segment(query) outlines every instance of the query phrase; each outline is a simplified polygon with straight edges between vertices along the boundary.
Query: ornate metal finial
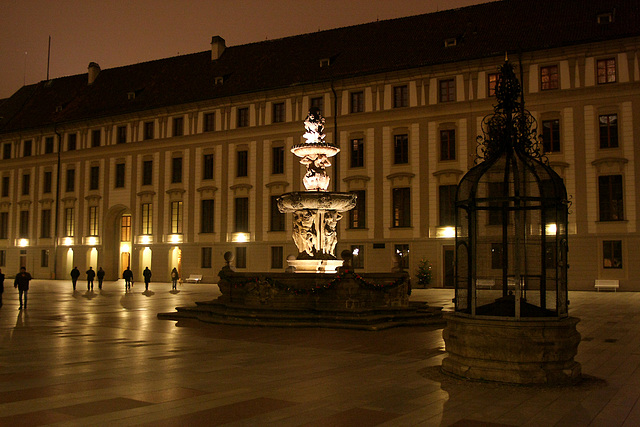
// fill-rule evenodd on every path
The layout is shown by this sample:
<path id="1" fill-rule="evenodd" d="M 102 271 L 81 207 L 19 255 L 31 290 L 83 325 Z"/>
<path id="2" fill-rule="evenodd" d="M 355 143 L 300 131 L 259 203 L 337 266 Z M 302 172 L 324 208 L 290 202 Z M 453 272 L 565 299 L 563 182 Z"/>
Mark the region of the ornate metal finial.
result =
<path id="1" fill-rule="evenodd" d="M 498 68 L 500 72 L 495 87 L 495 94 L 497 102 L 494 106 L 494 112 L 483 119 L 482 125 L 483 135 L 477 137 L 478 147 L 476 162 L 487 160 L 505 151 L 511 149 L 523 152 L 530 156 L 541 160 L 545 159 L 540 149 L 540 144 L 537 138 L 537 130 L 536 121 L 525 108 L 522 99 L 522 87 L 516 75 L 514 67 L 507 59 L 504 64 Z"/>

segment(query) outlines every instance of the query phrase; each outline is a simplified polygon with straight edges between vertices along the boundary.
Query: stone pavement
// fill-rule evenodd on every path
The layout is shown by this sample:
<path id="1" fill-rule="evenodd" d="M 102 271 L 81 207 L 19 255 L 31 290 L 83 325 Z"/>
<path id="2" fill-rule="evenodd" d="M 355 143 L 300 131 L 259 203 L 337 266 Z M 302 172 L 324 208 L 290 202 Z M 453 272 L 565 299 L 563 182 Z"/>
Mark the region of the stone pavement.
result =
<path id="1" fill-rule="evenodd" d="M 282 426 L 585 426 L 639 426 L 640 418 L 640 293 L 570 292 L 571 314 L 583 319 L 578 326 L 583 338 L 577 359 L 588 379 L 576 387 L 529 387 L 467 382 L 445 376 L 437 369 L 444 355 L 441 326 L 397 328 L 375 332 L 333 329 L 246 327 L 202 324 L 191 320 L 177 326 L 175 321 L 157 320 L 156 313 L 218 296 L 217 286 L 209 284 L 185 284 L 172 294 L 169 283 L 152 283 L 147 294 L 139 282 L 125 295 L 123 282 L 107 282 L 103 291 L 72 293 L 70 281 L 32 281 L 28 310 L 18 311 L 17 293 L 8 279 L 0 314 L 0 426 L 52 425 L 245 426 L 277 425 Z M 412 299 L 450 307 L 452 290 L 413 290 Z"/>

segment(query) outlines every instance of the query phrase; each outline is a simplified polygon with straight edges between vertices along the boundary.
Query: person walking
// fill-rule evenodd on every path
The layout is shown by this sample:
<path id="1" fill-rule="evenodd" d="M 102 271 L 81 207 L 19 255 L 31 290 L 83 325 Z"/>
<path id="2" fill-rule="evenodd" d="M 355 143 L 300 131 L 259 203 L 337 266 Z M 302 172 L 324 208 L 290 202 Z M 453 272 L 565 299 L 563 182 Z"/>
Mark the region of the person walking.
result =
<path id="1" fill-rule="evenodd" d="M 27 296 L 29 288 L 29 283 L 31 279 L 32 281 L 32 276 L 27 272 L 25 267 L 21 267 L 19 272 L 16 276 L 14 283 L 14 287 L 18 288 L 19 294 L 19 301 L 20 303 L 19 310 L 25 309 L 27 308 Z M 24 305 L 23 302 L 23 293 L 24 295 Z"/>
<path id="2" fill-rule="evenodd" d="M 101 268 L 103 267 L 99 267 L 99 269 L 97 273 L 97 277 L 98 281 L 99 289 L 102 290 L 102 286 L 105 274 L 105 271 Z"/>
<path id="3" fill-rule="evenodd" d="M 180 277 L 178 272 L 176 268 L 174 267 L 171 272 L 172 286 L 172 290 L 176 290 L 177 288 L 177 283 Z"/>
<path id="4" fill-rule="evenodd" d="M 152 274 L 151 270 L 150 270 L 147 266 L 143 272 L 143 274 L 145 285 L 145 291 L 147 291 Z"/>
<path id="5" fill-rule="evenodd" d="M 89 270 L 86 271 L 87 279 L 87 288 L 88 292 L 89 290 L 93 291 L 93 284 L 96 273 L 95 272 L 92 268 L 91 265 L 89 269 Z"/>
<path id="6" fill-rule="evenodd" d="M 131 283 L 133 278 L 133 274 L 128 265 L 126 269 L 123 273 L 123 278 L 125 281 L 125 291 L 129 290 L 131 287 Z"/>
<path id="7" fill-rule="evenodd" d="M 71 270 L 70 274 L 72 281 L 73 289 L 75 292 L 76 288 L 76 284 L 78 279 L 80 275 L 80 272 L 76 266 Z"/>
<path id="8" fill-rule="evenodd" d="M 0 307 L 2 307 L 2 296 L 4 289 L 4 283 L 5 275 L 3 274 L 1 268 L 0 271 Z"/>

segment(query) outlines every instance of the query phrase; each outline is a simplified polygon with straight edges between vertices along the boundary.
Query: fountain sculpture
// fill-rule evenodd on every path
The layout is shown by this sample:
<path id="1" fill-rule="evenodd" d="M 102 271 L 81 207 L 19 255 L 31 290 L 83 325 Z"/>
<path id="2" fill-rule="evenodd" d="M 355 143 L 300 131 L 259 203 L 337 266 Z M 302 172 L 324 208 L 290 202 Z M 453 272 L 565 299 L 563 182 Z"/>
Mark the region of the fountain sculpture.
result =
<path id="1" fill-rule="evenodd" d="M 318 108 L 311 108 L 304 123 L 306 132 L 303 136 L 306 141 L 293 147 L 290 152 L 301 158 L 300 163 L 306 166 L 307 170 L 303 179 L 303 183 L 307 191 L 286 193 L 279 198 L 278 207 L 282 213 L 293 212 L 293 239 L 299 252 L 296 260 L 288 260 L 289 265 L 297 272 L 315 272 L 334 273 L 343 261 L 336 259 L 335 252 L 337 241 L 337 224 L 342 217 L 341 213 L 352 209 L 356 203 L 356 196 L 351 193 L 328 192 L 330 179 L 325 169 L 331 165 L 329 158 L 334 156 L 341 150 L 336 146 L 325 142 L 324 125 L 325 121 Z"/>

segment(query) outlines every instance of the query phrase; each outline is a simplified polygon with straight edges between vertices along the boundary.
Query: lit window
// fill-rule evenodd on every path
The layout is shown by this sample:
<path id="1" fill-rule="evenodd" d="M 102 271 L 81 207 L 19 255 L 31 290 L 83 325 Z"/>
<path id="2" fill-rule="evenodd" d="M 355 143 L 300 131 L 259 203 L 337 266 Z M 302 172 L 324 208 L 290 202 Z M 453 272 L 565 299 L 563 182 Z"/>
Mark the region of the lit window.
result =
<path id="1" fill-rule="evenodd" d="M 121 229 L 120 237 L 120 241 L 123 242 L 127 242 L 131 241 L 131 215 L 127 214 L 126 214 L 121 217 L 121 222 L 120 231 Z"/>
<path id="2" fill-rule="evenodd" d="M 170 226 L 171 234 L 183 234 L 183 201 L 175 201 L 171 203 L 171 222 Z"/>
<path id="3" fill-rule="evenodd" d="M 96 206 L 90 206 L 89 209 L 89 235 L 92 236 L 98 236 L 99 232 L 98 231 L 98 207 Z"/>
<path id="4" fill-rule="evenodd" d="M 350 165 L 353 169 L 353 167 L 364 167 L 364 145 L 363 138 L 355 138 L 351 140 L 350 147 Z"/>
<path id="5" fill-rule="evenodd" d="M 622 242 L 619 240 L 610 240 L 608 241 L 603 241 L 603 268 L 622 269 Z"/>
<path id="6" fill-rule="evenodd" d="M 610 59 L 597 60 L 597 80 L 598 84 L 612 83 L 616 82 L 616 63 L 615 58 L 608 58 Z"/>
<path id="7" fill-rule="evenodd" d="M 411 215 L 410 192 L 410 188 L 394 188 L 392 194 L 393 211 L 392 226 L 395 227 L 411 227 Z"/>
<path id="8" fill-rule="evenodd" d="M 541 86 L 541 90 L 549 90 L 558 89 L 558 67 L 556 65 L 541 67 L 540 70 Z"/>
<path id="9" fill-rule="evenodd" d="M 73 237 L 74 235 L 75 217 L 75 213 L 74 208 L 65 208 L 64 231 L 64 237 Z"/>
<path id="10" fill-rule="evenodd" d="M 143 203 L 141 206 L 141 233 L 144 235 L 152 235 L 152 212 L 153 212 L 151 203 Z"/>
<path id="11" fill-rule="evenodd" d="M 349 222 L 348 224 L 350 229 L 361 229 L 366 227 L 366 221 L 365 223 L 366 213 L 366 194 L 365 190 L 352 191 L 357 195 L 356 203 L 355 207 L 349 211 Z"/>
<path id="12" fill-rule="evenodd" d="M 488 75 L 488 96 L 491 96 L 489 97 L 495 96 L 497 86 L 499 78 L 499 73 L 491 73 L 489 74 Z"/>

